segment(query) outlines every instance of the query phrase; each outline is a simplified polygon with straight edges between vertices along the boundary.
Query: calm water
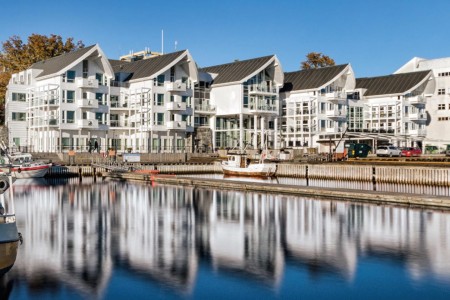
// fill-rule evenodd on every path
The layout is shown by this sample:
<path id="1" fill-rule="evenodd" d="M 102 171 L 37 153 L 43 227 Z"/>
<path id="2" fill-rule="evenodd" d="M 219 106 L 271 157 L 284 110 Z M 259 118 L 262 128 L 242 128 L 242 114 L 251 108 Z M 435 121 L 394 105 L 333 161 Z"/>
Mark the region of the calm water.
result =
<path id="1" fill-rule="evenodd" d="M 18 246 L 14 267 L 0 278 L 0 298 L 21 299 L 51 298 L 78 299 L 94 298 L 109 299 L 163 299 L 178 298 L 213 299 L 419 299 L 450 299 L 450 214 L 445 212 L 351 203 L 342 201 L 321 200 L 290 196 L 282 196 L 170 186 L 154 186 L 136 183 L 111 182 L 84 181 L 18 181 L 13 185 L 18 227 L 24 238 L 24 243 Z"/>

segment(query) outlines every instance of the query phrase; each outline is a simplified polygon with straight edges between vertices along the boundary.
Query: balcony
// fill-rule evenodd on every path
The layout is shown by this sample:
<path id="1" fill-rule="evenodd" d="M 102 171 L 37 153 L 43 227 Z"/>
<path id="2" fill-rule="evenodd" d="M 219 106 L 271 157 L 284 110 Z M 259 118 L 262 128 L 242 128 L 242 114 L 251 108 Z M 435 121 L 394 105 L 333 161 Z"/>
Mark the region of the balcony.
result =
<path id="1" fill-rule="evenodd" d="M 342 92 L 335 91 L 333 92 L 325 93 L 325 96 L 326 100 L 334 103 L 338 103 L 342 104 L 346 102 L 346 94 Z"/>
<path id="2" fill-rule="evenodd" d="M 248 86 L 250 96 L 252 94 L 271 95 L 276 95 L 277 93 L 277 89 L 276 87 L 272 87 L 268 85 L 264 84 L 254 84 Z"/>
<path id="3" fill-rule="evenodd" d="M 326 117 L 333 119 L 344 119 L 346 118 L 346 114 L 345 110 L 342 110 L 334 109 L 332 110 L 326 110 Z"/>
<path id="4" fill-rule="evenodd" d="M 82 108 L 90 108 L 94 109 L 98 108 L 98 101 L 95 99 L 78 99 L 77 101 L 77 105 Z"/>
<path id="5" fill-rule="evenodd" d="M 166 109 L 169 111 L 185 111 L 186 109 L 186 103 L 184 102 L 170 102 L 166 103 Z"/>
<path id="6" fill-rule="evenodd" d="M 51 127 L 56 126 L 54 127 L 58 126 L 58 119 L 54 118 L 49 118 L 48 120 L 47 118 L 48 126 L 53 126 Z"/>
<path id="7" fill-rule="evenodd" d="M 249 112 L 255 114 L 277 114 L 278 112 L 278 107 L 275 105 L 261 105 L 249 104 Z"/>
<path id="8" fill-rule="evenodd" d="M 94 78 L 78 78 L 77 77 L 76 82 L 77 87 L 82 88 L 98 88 L 99 84 L 98 80 Z"/>
<path id="9" fill-rule="evenodd" d="M 409 119 L 412 121 L 423 122 L 427 120 L 427 116 L 426 113 L 409 113 Z"/>
<path id="10" fill-rule="evenodd" d="M 415 105 L 424 105 L 426 102 L 425 97 L 422 95 L 417 95 L 419 96 L 415 96 L 407 97 L 406 99 L 410 104 Z"/>
<path id="11" fill-rule="evenodd" d="M 79 128 L 98 128 L 98 120 L 96 119 L 83 119 L 81 120 L 77 120 L 77 124 Z"/>
<path id="12" fill-rule="evenodd" d="M 165 84 L 166 91 L 171 92 L 185 92 L 186 90 L 186 83 L 182 83 L 181 81 L 176 81 L 174 82 L 170 82 Z"/>
<path id="13" fill-rule="evenodd" d="M 184 121 L 170 121 L 166 123 L 166 126 L 168 130 L 176 130 L 185 131 L 186 129 L 186 122 Z"/>
<path id="14" fill-rule="evenodd" d="M 426 129 L 410 129 L 404 133 L 407 135 L 408 135 L 408 134 L 412 136 L 425 136 L 426 134 Z"/>
<path id="15" fill-rule="evenodd" d="M 128 123 L 127 121 L 111 120 L 110 123 L 110 127 L 116 128 L 123 127 L 128 127 Z"/>
<path id="16" fill-rule="evenodd" d="M 197 104 L 193 107 L 195 107 L 195 111 L 196 113 L 207 114 L 213 114 L 216 112 L 216 108 L 214 105 L 204 104 Z"/>

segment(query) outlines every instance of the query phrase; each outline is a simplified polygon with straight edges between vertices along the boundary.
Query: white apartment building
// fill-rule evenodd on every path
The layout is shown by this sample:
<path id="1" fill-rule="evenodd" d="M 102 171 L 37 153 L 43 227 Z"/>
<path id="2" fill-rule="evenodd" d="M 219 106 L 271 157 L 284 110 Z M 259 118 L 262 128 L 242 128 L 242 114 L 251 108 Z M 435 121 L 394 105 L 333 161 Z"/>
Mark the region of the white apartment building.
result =
<path id="1" fill-rule="evenodd" d="M 406 63 L 395 72 L 397 74 L 408 72 L 415 72 L 427 70 L 431 70 L 432 71 L 435 83 L 435 89 L 430 91 L 429 92 L 425 105 L 427 114 L 427 130 L 425 138 L 423 142 L 425 146 L 434 146 L 442 150 L 445 149 L 446 144 L 450 144 L 450 131 L 448 130 L 450 123 L 450 58 L 427 59 L 415 57 Z"/>
<path id="2" fill-rule="evenodd" d="M 416 72 L 366 78 L 356 78 L 356 86 L 351 98 L 357 99 L 349 101 L 350 108 L 348 119 L 348 137 L 363 140 L 375 147 L 380 143 L 390 143 L 399 146 L 417 146 L 422 148 L 424 139 L 427 131 L 426 126 L 429 119 L 425 106 L 435 87 L 433 74 L 429 71 Z"/>
<path id="3" fill-rule="evenodd" d="M 274 55 L 263 57 L 203 68 L 199 70 L 204 81 L 198 88 L 198 92 L 204 92 L 205 97 L 197 104 L 206 106 L 208 113 L 212 108 L 216 111 L 206 119 L 204 113 L 196 115 L 201 125 L 206 125 L 208 120 L 211 133 L 213 148 L 234 148 L 261 149 L 265 147 L 272 148 L 279 148 L 279 132 L 278 128 L 279 108 L 279 90 L 284 81 L 284 76 L 279 59 Z"/>
<path id="4" fill-rule="evenodd" d="M 189 148 L 193 127 L 193 110 L 190 105 L 193 94 L 193 85 L 197 80 L 197 69 L 194 61 L 187 50 L 133 62 L 119 61 L 109 61 L 97 44 L 33 64 L 28 70 L 12 75 L 6 98 L 6 124 L 9 129 L 10 146 L 26 146 L 28 151 L 59 152 L 74 149 L 78 151 L 87 151 L 89 142 L 94 145 L 96 140 L 102 152 L 111 147 L 119 151 L 162 152 L 184 151 Z"/>
<path id="5" fill-rule="evenodd" d="M 281 100 L 283 104 L 283 115 L 282 134 L 284 141 L 283 146 L 291 148 L 317 147 L 319 152 L 329 152 L 330 141 L 334 143 L 342 138 L 347 126 L 347 119 L 348 107 L 347 92 L 352 91 L 355 87 L 355 78 L 353 70 L 350 64 L 345 64 L 336 66 L 285 73 L 285 83 L 280 92 Z"/>

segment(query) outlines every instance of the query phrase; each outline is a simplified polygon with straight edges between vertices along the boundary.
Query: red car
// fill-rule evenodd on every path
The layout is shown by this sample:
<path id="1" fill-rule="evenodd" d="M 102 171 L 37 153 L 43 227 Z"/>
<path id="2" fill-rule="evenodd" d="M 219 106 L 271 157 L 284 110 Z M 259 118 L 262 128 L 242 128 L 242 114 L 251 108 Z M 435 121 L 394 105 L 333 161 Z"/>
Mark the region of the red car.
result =
<path id="1" fill-rule="evenodd" d="M 421 149 L 416 147 L 405 147 L 401 149 L 401 156 L 408 157 L 416 156 L 420 156 L 422 153 Z"/>

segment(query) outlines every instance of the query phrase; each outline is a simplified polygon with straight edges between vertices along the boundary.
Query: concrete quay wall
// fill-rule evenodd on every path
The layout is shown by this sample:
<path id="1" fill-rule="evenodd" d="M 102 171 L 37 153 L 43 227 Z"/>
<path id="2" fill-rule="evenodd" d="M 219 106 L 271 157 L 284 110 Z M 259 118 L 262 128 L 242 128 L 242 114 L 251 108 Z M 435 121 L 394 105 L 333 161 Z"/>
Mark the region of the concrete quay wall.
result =
<path id="1" fill-rule="evenodd" d="M 195 186 L 193 187 L 226 189 L 240 191 L 262 192 L 276 194 L 284 194 L 346 200 L 376 204 L 391 204 L 426 207 L 438 209 L 450 209 L 450 198 L 446 197 L 425 195 L 418 195 L 398 193 L 377 192 L 371 191 L 362 191 L 346 189 L 310 187 L 304 187 L 292 185 L 276 184 L 268 184 L 256 182 L 249 182 L 214 179 L 207 179 L 183 177 L 179 177 L 167 175 L 155 175 L 128 173 L 107 173 L 105 177 L 118 180 L 142 181 L 146 182 L 176 185 Z"/>

